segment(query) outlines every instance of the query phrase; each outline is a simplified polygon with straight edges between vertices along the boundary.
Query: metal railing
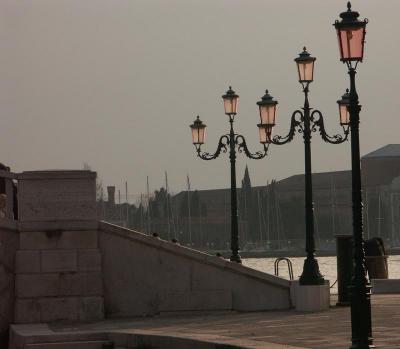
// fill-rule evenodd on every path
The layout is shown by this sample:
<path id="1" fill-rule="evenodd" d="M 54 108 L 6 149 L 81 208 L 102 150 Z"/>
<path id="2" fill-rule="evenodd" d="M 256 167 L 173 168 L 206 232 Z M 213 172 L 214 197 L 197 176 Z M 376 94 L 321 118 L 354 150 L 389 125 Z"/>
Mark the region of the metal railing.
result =
<path id="1" fill-rule="evenodd" d="M 289 279 L 292 280 L 293 280 L 293 270 L 292 263 L 289 258 L 284 257 L 280 257 L 276 259 L 274 263 L 275 276 L 279 276 L 279 263 L 282 261 L 286 261 L 288 267 Z"/>

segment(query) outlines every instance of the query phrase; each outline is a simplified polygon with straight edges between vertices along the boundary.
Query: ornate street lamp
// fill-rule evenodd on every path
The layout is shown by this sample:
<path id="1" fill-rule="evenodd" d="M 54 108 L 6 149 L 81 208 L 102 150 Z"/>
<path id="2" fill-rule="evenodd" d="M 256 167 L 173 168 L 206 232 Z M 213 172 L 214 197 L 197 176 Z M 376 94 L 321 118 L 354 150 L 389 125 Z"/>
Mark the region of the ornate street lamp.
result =
<path id="1" fill-rule="evenodd" d="M 373 348 L 371 317 L 370 285 L 366 273 L 362 218 L 363 214 L 363 209 L 361 187 L 360 151 L 359 144 L 359 115 L 361 108 L 356 90 L 355 81 L 356 70 L 357 64 L 363 60 L 365 38 L 367 19 L 362 21 L 358 20 L 359 13 L 351 10 L 351 3 L 347 2 L 347 11 L 340 14 L 341 20 L 336 20 L 334 24 L 337 34 L 339 44 L 340 56 L 340 60 L 347 65 L 350 78 L 350 89 L 348 99 L 348 103 L 349 123 L 351 131 L 352 182 L 353 226 L 354 256 L 354 274 L 350 288 L 352 336 L 352 349 L 366 349 Z"/>
<path id="2" fill-rule="evenodd" d="M 319 110 L 312 110 L 309 105 L 308 97 L 309 89 L 309 84 L 313 81 L 314 63 L 316 59 L 310 55 L 304 46 L 303 50 L 295 60 L 298 69 L 299 81 L 302 85 L 305 98 L 302 110 L 296 110 L 292 115 L 289 133 L 283 137 L 278 135 L 272 136 L 272 128 L 275 124 L 276 102 L 275 102 L 273 123 L 262 119 L 262 123 L 264 122 L 265 137 L 270 144 L 282 145 L 292 141 L 296 131 L 303 134 L 304 145 L 305 149 L 305 212 L 306 234 L 306 245 L 305 250 L 307 254 L 299 281 L 301 285 L 320 285 L 324 283 L 324 279 L 319 270 L 318 262 L 315 257 L 316 253 L 314 231 L 314 209 L 312 189 L 311 150 L 311 136 L 318 128 L 322 139 L 327 142 L 334 144 L 339 144 L 344 142 L 348 136 L 348 126 L 341 123 L 345 134 L 330 136 L 325 131 L 323 116 Z M 260 109 L 260 116 L 261 114 L 265 101 L 272 97 L 267 94 L 258 104 Z"/>
<path id="3" fill-rule="evenodd" d="M 229 150 L 231 177 L 231 255 L 230 260 L 241 264 L 241 258 L 239 252 L 238 219 L 237 204 L 236 171 L 236 147 L 239 153 L 244 152 L 247 157 L 253 159 L 263 159 L 267 154 L 269 143 L 265 135 L 263 124 L 259 124 L 260 143 L 263 144 L 263 151 L 258 151 L 252 154 L 248 148 L 244 136 L 235 133 L 233 128 L 234 118 L 237 113 L 238 95 L 229 86 L 229 90 L 222 96 L 224 103 L 225 114 L 229 116 L 230 129 L 229 133 L 221 136 L 219 140 L 216 152 L 212 154 L 200 151 L 205 139 L 205 126 L 198 117 L 190 127 L 192 131 L 192 141 L 200 158 L 204 160 L 212 160 L 217 158 L 221 153 L 221 151 L 225 153 Z"/>
<path id="4" fill-rule="evenodd" d="M 349 104 L 349 89 L 346 89 L 346 93 L 342 95 L 341 99 L 337 101 L 339 107 L 339 111 L 340 125 L 343 126 L 347 126 L 350 124 L 350 120 L 348 108 Z"/>

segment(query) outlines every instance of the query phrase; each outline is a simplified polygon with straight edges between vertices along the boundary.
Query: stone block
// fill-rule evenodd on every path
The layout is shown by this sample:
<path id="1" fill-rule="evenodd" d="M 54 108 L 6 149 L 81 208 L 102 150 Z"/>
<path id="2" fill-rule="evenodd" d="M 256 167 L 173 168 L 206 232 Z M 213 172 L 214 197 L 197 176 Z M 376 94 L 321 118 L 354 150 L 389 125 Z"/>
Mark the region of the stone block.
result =
<path id="1" fill-rule="evenodd" d="M 60 320 L 78 320 L 78 306 L 79 302 L 77 298 L 73 297 L 61 297 L 53 298 L 47 297 L 49 298 L 42 298 L 39 300 L 40 306 L 40 322 L 48 322 Z"/>
<path id="2" fill-rule="evenodd" d="M 95 295 L 102 296 L 103 294 L 103 281 L 102 274 L 98 272 L 92 272 L 90 273 L 86 273 L 86 282 L 84 292 L 85 295 Z"/>
<path id="3" fill-rule="evenodd" d="M 79 250 L 78 253 L 78 270 L 81 271 L 101 271 L 101 257 L 100 253 L 98 249 L 87 249 L 85 250 Z"/>
<path id="4" fill-rule="evenodd" d="M 20 232 L 20 250 L 38 250 L 51 249 L 55 249 L 57 245 L 57 234 L 54 232 Z"/>
<path id="5" fill-rule="evenodd" d="M 41 268 L 42 272 L 73 272 L 77 271 L 77 250 L 50 250 L 48 251 L 41 251 Z"/>
<path id="6" fill-rule="evenodd" d="M 15 303 L 15 323 L 19 324 L 24 323 L 36 323 L 40 322 L 40 305 L 38 301 L 34 299 L 17 299 Z"/>
<path id="7" fill-rule="evenodd" d="M 300 285 L 298 280 L 291 282 L 291 294 L 293 303 L 295 307 L 296 311 L 307 312 L 317 312 L 321 311 L 328 310 L 330 305 L 330 292 L 329 281 L 325 279 L 325 284 L 321 285 Z"/>
<path id="8" fill-rule="evenodd" d="M 62 249 L 71 249 L 75 248 L 80 249 L 94 249 L 98 247 L 97 232 L 93 230 L 91 231 L 63 231 L 58 239 L 57 244 L 57 248 Z"/>
<path id="9" fill-rule="evenodd" d="M 90 320 L 98 320 L 104 318 L 104 301 L 103 297 L 83 297 L 79 299 L 79 320 L 85 321 Z"/>
<path id="10" fill-rule="evenodd" d="M 59 274 L 21 274 L 16 276 L 16 293 L 18 298 L 34 298 L 52 296 L 58 296 L 59 290 Z"/>
<path id="11" fill-rule="evenodd" d="M 17 251 L 16 254 L 16 273 L 39 273 L 41 268 L 40 263 L 40 251 Z"/>
<path id="12" fill-rule="evenodd" d="M 19 199 L 19 218 L 21 222 L 27 222 L 32 221 L 37 222 L 67 220 L 94 220 L 97 218 L 96 205 L 96 173 L 87 171 L 30 171 L 19 174 L 19 185 L 18 189 Z"/>
<path id="13" fill-rule="evenodd" d="M 371 279 L 372 293 L 375 294 L 391 294 L 400 293 L 400 279 Z"/>
<path id="14" fill-rule="evenodd" d="M 66 220 L 39 221 L 38 222 L 32 221 L 24 222 L 18 221 L 18 228 L 20 232 L 32 232 L 43 231 L 47 232 L 62 231 L 85 231 L 94 230 L 98 228 L 98 221 L 94 219 L 88 220 Z M 0 223 L 1 226 L 1 220 Z"/>
<path id="15" fill-rule="evenodd" d="M 60 282 L 59 295 L 64 296 L 103 296 L 103 291 L 102 278 L 101 273 L 97 272 L 92 272 L 88 273 L 61 273 L 59 277 L 60 277 Z"/>
<path id="16" fill-rule="evenodd" d="M 0 264 L 0 300 L 0 348 L 1 346 L 1 334 L 8 332 L 9 324 L 13 322 L 14 314 L 14 297 L 15 299 L 14 290 L 14 274 L 5 269 L 4 265 Z"/>
<path id="17" fill-rule="evenodd" d="M 97 240 L 97 231 L 93 230 L 85 231 L 73 231 L 53 230 L 55 231 L 39 232 L 21 232 L 20 237 L 20 250 L 36 250 L 59 249 L 86 249 L 97 248 L 98 245 Z"/>

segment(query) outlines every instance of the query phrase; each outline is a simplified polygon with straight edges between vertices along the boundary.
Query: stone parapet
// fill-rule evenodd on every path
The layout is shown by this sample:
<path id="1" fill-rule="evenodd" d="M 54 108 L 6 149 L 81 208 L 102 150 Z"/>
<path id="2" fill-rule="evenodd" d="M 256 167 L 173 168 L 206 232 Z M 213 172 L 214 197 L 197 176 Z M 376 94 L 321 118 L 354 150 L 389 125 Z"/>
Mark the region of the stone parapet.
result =
<path id="1" fill-rule="evenodd" d="M 150 316 L 164 312 L 183 311 L 237 310 L 242 311 L 280 310 L 290 308 L 290 288 L 287 280 L 251 269 L 236 263 L 154 237 L 106 223 L 101 222 L 99 226 L 99 247 L 102 255 L 105 307 L 108 317 Z"/>

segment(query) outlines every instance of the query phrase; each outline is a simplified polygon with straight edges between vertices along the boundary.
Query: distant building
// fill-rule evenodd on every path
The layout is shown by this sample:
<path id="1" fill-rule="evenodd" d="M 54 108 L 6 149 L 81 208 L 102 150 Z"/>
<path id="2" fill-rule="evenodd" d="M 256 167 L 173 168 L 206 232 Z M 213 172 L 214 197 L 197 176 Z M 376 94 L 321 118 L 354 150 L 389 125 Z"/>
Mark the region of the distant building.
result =
<path id="1" fill-rule="evenodd" d="M 399 246 L 400 242 L 399 236 L 400 234 L 400 144 L 389 144 L 363 156 L 361 160 L 363 190 L 364 198 L 364 229 L 366 237 L 378 236 L 386 240 L 388 244 Z"/>
<path id="2" fill-rule="evenodd" d="M 172 197 L 162 187 L 149 202 L 149 210 L 142 204 L 137 208 L 133 205 L 115 204 L 115 187 L 108 187 L 108 200 L 99 202 L 99 210 L 106 221 L 136 229 L 148 233 L 156 233 L 163 239 L 176 239 L 182 244 L 205 249 L 230 249 L 230 189 L 183 191 Z M 279 181 L 273 181 L 267 185 L 252 187 L 247 167 L 240 187 L 237 189 L 240 243 L 241 249 L 304 249 L 305 239 L 305 213 L 304 174 L 294 175 Z M 364 209 L 364 237 L 382 237 L 388 246 L 400 246 L 400 144 L 389 144 L 363 156 L 361 160 Z M 352 200 L 351 171 L 333 171 L 322 173 L 313 173 L 314 226 L 316 242 L 319 250 L 335 248 L 335 234 L 352 234 Z"/>
<path id="3" fill-rule="evenodd" d="M 241 247 L 304 248 L 305 221 L 304 194 L 304 174 L 295 175 L 272 183 L 267 186 L 251 187 L 251 203 L 247 202 L 250 196 L 248 188 L 250 181 L 247 169 L 242 184 L 242 188 L 238 188 L 239 213 L 239 223 Z M 387 245 L 400 245 L 400 144 L 389 144 L 363 156 L 361 160 L 364 203 L 364 226 L 365 238 L 378 236 L 386 240 Z M 320 249 L 333 249 L 335 234 L 352 234 L 352 200 L 351 171 L 334 171 L 312 174 L 316 242 Z M 230 189 L 220 189 L 216 190 L 198 190 L 199 199 L 207 213 L 201 219 L 202 234 L 207 236 L 206 240 L 212 242 L 213 246 L 221 248 L 230 236 Z M 197 218 L 192 217 L 191 223 L 194 236 L 198 235 Z M 177 194 L 173 199 L 181 204 L 186 192 Z M 243 207 L 251 207 L 253 215 L 243 210 Z"/>
<path id="4" fill-rule="evenodd" d="M 244 196 L 244 189 L 238 189 L 239 212 L 239 225 L 241 244 L 241 248 L 262 248 L 267 246 L 274 249 L 287 248 L 302 248 L 304 244 L 305 219 L 304 206 L 304 175 L 295 175 L 280 181 L 274 181 L 267 186 L 259 186 L 251 188 L 251 198 L 248 192 Z M 351 171 L 337 171 L 336 172 L 318 173 L 312 175 L 314 194 L 315 232 L 319 245 L 328 248 L 332 248 L 334 235 L 347 233 L 351 235 Z M 202 234 L 207 236 L 207 241 L 212 242 L 214 247 L 223 248 L 230 239 L 230 189 L 220 189 L 216 190 L 197 190 L 200 202 L 206 207 L 207 215 L 202 216 Z M 185 190 L 172 198 L 181 205 L 183 198 L 188 198 Z M 198 234 L 198 218 L 192 217 L 191 221 L 193 233 Z M 247 207 L 251 207 L 252 212 L 245 211 Z"/>
<path id="5" fill-rule="evenodd" d="M 120 204 L 121 203 L 116 204 L 115 197 L 115 186 L 107 186 L 107 202 L 102 198 L 97 204 L 98 215 L 100 220 L 106 221 L 110 223 L 124 227 L 128 227 L 128 219 L 133 215 L 132 210 L 135 211 L 135 206 L 126 203 Z"/>
<path id="6" fill-rule="evenodd" d="M 389 185 L 392 183 L 393 179 L 400 176 L 400 144 L 389 144 L 363 156 L 361 160 L 362 176 L 362 184 L 370 190 L 377 187 Z"/>

